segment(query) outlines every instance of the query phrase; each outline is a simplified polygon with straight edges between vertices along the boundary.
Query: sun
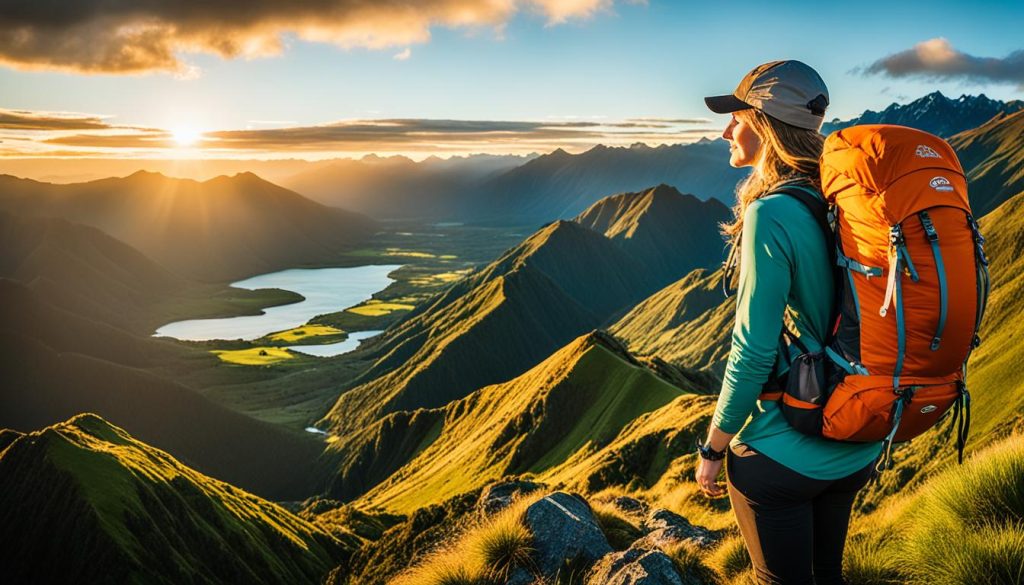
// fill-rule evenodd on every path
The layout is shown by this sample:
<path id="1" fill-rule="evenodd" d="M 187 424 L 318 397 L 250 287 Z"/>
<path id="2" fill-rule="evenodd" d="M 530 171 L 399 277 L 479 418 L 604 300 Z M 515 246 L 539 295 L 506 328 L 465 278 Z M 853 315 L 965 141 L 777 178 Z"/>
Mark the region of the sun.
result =
<path id="1" fill-rule="evenodd" d="M 173 139 L 178 146 L 186 147 L 195 145 L 202 137 L 202 131 L 194 127 L 186 126 L 172 128 L 171 133 Z"/>

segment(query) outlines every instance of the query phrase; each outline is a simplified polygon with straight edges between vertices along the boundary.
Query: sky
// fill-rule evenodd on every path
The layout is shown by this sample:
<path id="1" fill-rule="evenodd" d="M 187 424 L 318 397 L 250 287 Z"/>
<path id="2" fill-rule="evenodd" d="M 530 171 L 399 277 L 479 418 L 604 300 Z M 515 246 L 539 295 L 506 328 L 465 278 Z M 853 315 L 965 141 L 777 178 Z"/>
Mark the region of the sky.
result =
<path id="1" fill-rule="evenodd" d="M 1024 99 L 1024 2 L 902 2 L 863 0 L 852 7 L 824 2 L 710 2 L 579 0 L 254 0 L 243 5 L 229 0 L 155 0 L 142 4 L 128 0 L 17 0 L 0 4 L 0 157 L 241 157 L 245 158 L 361 156 L 369 152 L 406 155 L 545 152 L 560 147 L 579 152 L 595 144 L 678 143 L 719 134 L 727 119 L 705 109 L 703 96 L 730 93 L 743 75 L 759 62 L 798 58 L 818 70 L 830 89 L 829 119 L 908 102 L 938 89 L 948 96 L 982 93 L 1001 100 Z"/>

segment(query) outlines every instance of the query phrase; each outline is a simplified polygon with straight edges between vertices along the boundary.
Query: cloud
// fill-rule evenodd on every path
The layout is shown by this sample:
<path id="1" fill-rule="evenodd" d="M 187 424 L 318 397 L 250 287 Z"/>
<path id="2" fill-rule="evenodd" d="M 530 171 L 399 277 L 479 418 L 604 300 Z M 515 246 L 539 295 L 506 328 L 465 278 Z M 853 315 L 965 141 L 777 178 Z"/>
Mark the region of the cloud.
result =
<path id="1" fill-rule="evenodd" d="M 87 115 L 0 109 L 0 129 L 7 130 L 96 130 L 107 129 L 111 127 L 102 117 Z"/>
<path id="2" fill-rule="evenodd" d="M 309 42 L 329 43 L 343 48 L 360 47 L 378 49 L 428 42 L 432 26 L 482 28 L 500 31 L 520 8 L 539 13 L 552 25 L 574 18 L 588 18 L 611 7 L 614 0 L 249 0 L 241 10 L 237 0 L 110 0 L 35 0 L 0 3 L 0 63 L 18 69 L 60 70 L 81 73 L 130 74 L 167 71 L 181 77 L 195 77 L 199 69 L 182 60 L 183 54 L 200 53 L 216 55 L 226 59 L 262 57 L 280 54 L 285 48 L 284 38 L 290 35 Z"/>
<path id="3" fill-rule="evenodd" d="M 490 120 L 399 119 L 350 120 L 323 125 L 212 131 L 205 132 L 195 147 L 208 153 L 253 152 L 394 152 L 471 149 L 477 151 L 502 152 L 536 146 L 594 143 L 626 144 L 637 141 L 682 142 L 718 132 L 705 128 L 691 128 L 693 120 L 684 120 L 682 124 L 656 118 L 639 118 L 634 121 L 512 121 Z M 122 149 L 127 152 L 133 149 L 156 150 L 176 147 L 170 134 L 163 130 L 111 131 L 104 132 L 80 132 L 41 137 L 40 142 L 55 147 Z"/>
<path id="4" fill-rule="evenodd" d="M 393 59 L 402 61 L 410 59 L 411 54 L 411 48 L 407 47 L 404 50 L 394 55 Z"/>
<path id="5" fill-rule="evenodd" d="M 953 47 L 947 39 L 939 37 L 918 43 L 910 49 L 895 53 L 876 61 L 861 71 L 865 75 L 876 74 L 894 78 L 917 77 L 933 79 L 970 81 L 980 83 L 1015 83 L 1024 88 L 1024 50 L 1013 51 L 1004 58 L 978 57 L 965 53 Z"/>

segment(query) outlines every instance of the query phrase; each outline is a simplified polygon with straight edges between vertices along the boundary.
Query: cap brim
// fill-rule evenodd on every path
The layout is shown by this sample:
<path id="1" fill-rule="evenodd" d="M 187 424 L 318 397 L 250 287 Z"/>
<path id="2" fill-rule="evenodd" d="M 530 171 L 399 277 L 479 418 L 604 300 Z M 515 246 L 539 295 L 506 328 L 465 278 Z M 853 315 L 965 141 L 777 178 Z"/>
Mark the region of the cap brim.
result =
<path id="1" fill-rule="evenodd" d="M 727 95 L 704 97 L 707 107 L 712 111 L 719 114 L 725 114 L 754 107 L 742 101 L 732 94 Z"/>

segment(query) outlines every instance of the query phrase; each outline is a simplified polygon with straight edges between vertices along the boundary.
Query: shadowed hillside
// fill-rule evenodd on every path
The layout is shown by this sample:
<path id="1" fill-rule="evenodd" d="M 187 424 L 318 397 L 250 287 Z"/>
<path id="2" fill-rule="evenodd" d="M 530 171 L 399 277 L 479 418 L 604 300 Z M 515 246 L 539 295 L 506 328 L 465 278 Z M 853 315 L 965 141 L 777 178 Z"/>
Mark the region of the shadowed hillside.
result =
<path id="1" fill-rule="evenodd" d="M 1014 195 L 1024 190 L 1024 109 L 1013 114 L 999 115 L 980 126 L 953 136 L 950 141 L 967 173 L 972 210 L 978 218 L 989 212 Z"/>
<path id="2" fill-rule="evenodd" d="M 267 501 L 192 470 L 164 452 L 136 440 L 121 429 L 92 414 L 83 414 L 42 430 L 19 436 L 0 453 L 0 520 L 4 527 L 0 541 L 0 551 L 5 579 L 20 583 L 39 582 L 238 583 L 318 583 L 345 550 L 342 543 L 316 526 Z"/>
<path id="3" fill-rule="evenodd" d="M 338 257 L 338 252 L 373 233 L 374 223 L 364 216 L 320 205 L 249 173 L 218 177 L 202 183 L 139 171 L 131 176 L 67 185 L 57 185 L 0 175 L 0 209 L 27 215 L 59 217 L 98 228 L 133 247 L 177 274 L 201 280 L 221 282 L 302 264 L 323 263 Z"/>
<path id="4" fill-rule="evenodd" d="M 20 284 L 0 278 L 0 353 L 3 357 L 3 377 L 0 381 L 0 427 L 28 430 L 53 424 L 81 412 L 94 412 L 117 422 L 142 439 L 174 454 L 194 467 L 269 497 L 301 499 L 316 491 L 316 478 L 311 475 L 312 465 L 322 446 L 320 441 L 257 421 L 205 399 L 181 384 L 162 378 L 142 368 L 174 357 L 166 342 L 136 336 L 119 329 L 80 317 L 47 304 Z M 192 359 L 214 360 L 210 355 L 202 354 Z"/>
<path id="5" fill-rule="evenodd" d="M 648 266 L 660 287 L 697 268 L 717 265 L 723 258 L 724 243 L 719 231 L 719 224 L 730 217 L 730 209 L 716 199 L 702 201 L 691 195 L 683 194 L 670 185 L 662 184 L 638 193 L 623 193 L 603 198 L 576 217 L 574 221 L 605 235 L 636 260 Z"/>
<path id="6" fill-rule="evenodd" d="M 702 140 L 692 144 L 651 147 L 639 143 L 629 147 L 610 147 L 599 145 L 584 153 L 573 155 L 559 149 L 530 161 L 483 184 L 470 209 L 463 215 L 473 220 L 499 224 L 528 223 L 540 224 L 557 218 L 566 219 L 576 216 L 603 197 L 611 194 L 636 191 L 662 183 L 673 185 L 683 192 L 695 194 L 704 199 L 713 197 L 731 204 L 737 182 L 747 175 L 747 171 L 729 167 L 728 144 L 723 140 Z"/>

